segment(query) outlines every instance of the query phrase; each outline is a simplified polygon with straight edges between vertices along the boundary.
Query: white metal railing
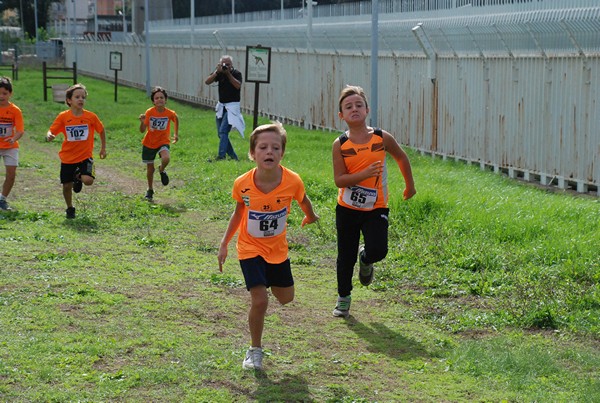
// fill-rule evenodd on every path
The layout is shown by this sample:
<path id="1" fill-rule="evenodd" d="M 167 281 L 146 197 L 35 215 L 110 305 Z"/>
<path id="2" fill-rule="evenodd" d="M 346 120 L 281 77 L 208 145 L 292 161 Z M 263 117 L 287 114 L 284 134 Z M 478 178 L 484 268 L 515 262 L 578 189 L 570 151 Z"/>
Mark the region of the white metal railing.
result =
<path id="1" fill-rule="evenodd" d="M 461 13 L 454 9 L 433 13 L 407 13 L 380 19 L 380 38 L 377 125 L 390 129 L 402 143 L 423 152 L 476 163 L 484 167 L 563 188 L 574 185 L 582 193 L 592 188 L 600 195 L 600 75 L 600 54 L 598 40 L 600 36 L 600 2 L 578 1 L 545 0 L 519 4 L 519 10 L 503 3 Z M 343 124 L 337 117 L 336 95 L 348 82 L 370 88 L 370 47 L 363 42 L 368 36 L 369 18 L 329 20 L 313 27 L 313 38 L 320 47 L 314 51 L 307 50 L 306 23 L 228 25 L 200 29 L 194 46 L 186 46 L 191 31 L 184 29 L 151 33 L 151 59 L 170 63 L 152 63 L 150 72 L 153 83 L 163 85 L 173 97 L 212 107 L 218 97 L 216 88 L 202 84 L 223 51 L 232 55 L 238 69 L 244 72 L 246 44 L 272 46 L 271 84 L 261 86 L 259 115 L 307 127 L 341 131 Z M 111 80 L 107 62 L 110 50 L 123 52 L 123 71 L 118 75 L 125 84 L 142 87 L 147 75 L 140 58 L 145 52 L 143 44 L 89 43 L 68 43 L 67 64 L 79 55 L 78 70 Z M 250 113 L 254 104 L 254 86 L 244 85 L 241 102 L 244 113 Z M 424 34 L 429 43 L 424 50 L 416 36 Z M 158 44 L 158 39 L 170 36 L 171 43 Z M 412 30 L 420 23 L 417 33 Z"/>

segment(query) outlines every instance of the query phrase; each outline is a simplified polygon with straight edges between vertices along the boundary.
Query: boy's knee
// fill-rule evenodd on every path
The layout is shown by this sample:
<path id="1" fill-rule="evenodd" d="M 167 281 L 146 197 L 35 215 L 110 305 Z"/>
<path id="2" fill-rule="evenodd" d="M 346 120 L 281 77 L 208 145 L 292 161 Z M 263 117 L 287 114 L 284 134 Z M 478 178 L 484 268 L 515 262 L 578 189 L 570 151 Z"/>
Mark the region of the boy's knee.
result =
<path id="1" fill-rule="evenodd" d="M 382 260 L 387 256 L 388 250 L 387 246 L 377 246 L 369 248 L 365 248 L 365 254 L 366 256 L 365 263 L 374 263 Z"/>
<path id="2" fill-rule="evenodd" d="M 290 295 L 292 296 L 284 296 L 278 297 L 278 301 L 281 305 L 285 305 L 293 301 L 294 297 L 294 295 Z"/>

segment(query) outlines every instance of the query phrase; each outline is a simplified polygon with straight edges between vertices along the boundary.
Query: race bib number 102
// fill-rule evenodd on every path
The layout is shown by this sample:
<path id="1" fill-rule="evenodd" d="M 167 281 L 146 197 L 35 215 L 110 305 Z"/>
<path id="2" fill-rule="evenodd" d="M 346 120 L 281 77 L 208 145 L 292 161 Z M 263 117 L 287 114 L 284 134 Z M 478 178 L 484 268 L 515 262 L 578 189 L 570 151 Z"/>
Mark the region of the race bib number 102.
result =
<path id="1" fill-rule="evenodd" d="M 72 126 L 67 126 L 65 127 L 67 141 L 84 141 L 88 139 L 89 129 L 87 125 L 76 125 Z"/>

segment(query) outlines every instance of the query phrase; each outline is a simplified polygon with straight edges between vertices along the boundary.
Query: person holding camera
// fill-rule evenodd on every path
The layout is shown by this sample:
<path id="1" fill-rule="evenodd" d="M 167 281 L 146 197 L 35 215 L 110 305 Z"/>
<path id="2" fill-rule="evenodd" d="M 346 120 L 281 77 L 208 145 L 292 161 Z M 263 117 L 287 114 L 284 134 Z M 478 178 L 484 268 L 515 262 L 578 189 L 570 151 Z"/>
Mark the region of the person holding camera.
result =
<path id="1" fill-rule="evenodd" d="M 217 82 L 218 86 L 219 101 L 215 107 L 216 115 L 216 123 L 219 139 L 219 146 L 217 160 L 221 160 L 225 159 L 227 154 L 231 159 L 238 161 L 238 158 L 229 139 L 229 133 L 233 127 L 244 137 L 245 123 L 241 111 L 240 106 L 242 78 L 242 73 L 234 68 L 232 57 L 228 55 L 222 55 L 215 69 L 205 80 L 205 84 L 210 85 Z"/>

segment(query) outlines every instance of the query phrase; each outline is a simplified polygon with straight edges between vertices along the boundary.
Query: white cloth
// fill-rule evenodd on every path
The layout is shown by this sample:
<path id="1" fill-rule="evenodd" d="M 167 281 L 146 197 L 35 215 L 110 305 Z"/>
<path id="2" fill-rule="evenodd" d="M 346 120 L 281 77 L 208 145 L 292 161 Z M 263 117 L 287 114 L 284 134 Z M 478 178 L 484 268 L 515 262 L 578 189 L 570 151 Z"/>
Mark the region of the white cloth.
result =
<path id="1" fill-rule="evenodd" d="M 218 102 L 215 108 L 217 118 L 222 118 L 224 110 L 226 109 L 228 113 L 227 118 L 230 125 L 239 132 L 242 138 L 244 138 L 245 124 L 244 118 L 241 113 L 240 102 L 229 102 L 224 104 L 220 102 Z"/>

